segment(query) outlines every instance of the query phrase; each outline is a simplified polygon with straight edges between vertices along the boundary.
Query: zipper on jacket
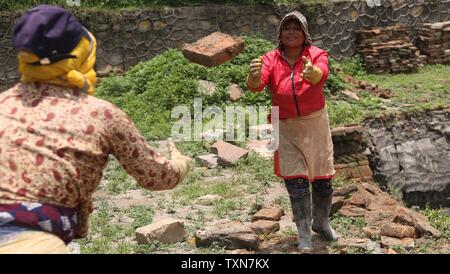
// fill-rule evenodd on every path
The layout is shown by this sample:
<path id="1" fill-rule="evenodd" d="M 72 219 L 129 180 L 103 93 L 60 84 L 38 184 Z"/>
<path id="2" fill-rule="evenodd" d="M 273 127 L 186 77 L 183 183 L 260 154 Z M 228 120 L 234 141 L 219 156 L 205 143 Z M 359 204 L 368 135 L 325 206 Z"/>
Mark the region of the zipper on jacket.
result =
<path id="1" fill-rule="evenodd" d="M 290 66 L 291 70 L 291 75 L 290 75 L 292 86 L 292 91 L 294 99 L 294 100 L 296 107 L 297 115 L 300 116 L 300 113 L 297 100 L 295 92 L 294 75 L 295 65 L 294 63 L 294 66 Z"/>

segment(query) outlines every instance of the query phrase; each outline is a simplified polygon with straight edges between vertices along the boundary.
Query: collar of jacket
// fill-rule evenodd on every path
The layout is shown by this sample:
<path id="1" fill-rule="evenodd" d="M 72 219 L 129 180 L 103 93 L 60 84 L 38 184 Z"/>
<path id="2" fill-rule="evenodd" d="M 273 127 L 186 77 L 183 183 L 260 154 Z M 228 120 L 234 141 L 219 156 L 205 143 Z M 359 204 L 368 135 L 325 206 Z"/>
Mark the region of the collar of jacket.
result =
<path id="1" fill-rule="evenodd" d="M 309 49 L 310 49 L 310 46 L 305 46 L 297 59 L 295 63 L 296 65 L 300 62 L 302 62 L 302 56 L 306 56 L 307 58 L 311 60 L 312 59 L 311 56 Z M 284 58 L 282 50 L 279 48 L 277 48 L 275 52 L 277 56 L 278 56 L 282 59 L 286 61 L 288 61 Z"/>

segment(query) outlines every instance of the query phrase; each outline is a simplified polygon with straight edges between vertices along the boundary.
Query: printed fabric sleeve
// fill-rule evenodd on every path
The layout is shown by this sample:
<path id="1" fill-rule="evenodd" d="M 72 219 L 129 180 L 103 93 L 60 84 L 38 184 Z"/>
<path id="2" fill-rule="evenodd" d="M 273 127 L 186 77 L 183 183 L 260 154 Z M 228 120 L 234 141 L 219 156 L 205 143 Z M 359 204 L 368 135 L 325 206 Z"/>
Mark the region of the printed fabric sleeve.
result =
<path id="1" fill-rule="evenodd" d="M 145 140 L 126 113 L 116 108 L 117 113 L 108 126 L 110 134 L 109 139 L 110 152 L 114 155 L 122 166 L 131 176 L 135 178 L 138 184 L 147 189 L 152 190 L 166 190 L 174 188 L 180 181 L 180 170 L 176 163 L 164 157 L 154 150 Z"/>

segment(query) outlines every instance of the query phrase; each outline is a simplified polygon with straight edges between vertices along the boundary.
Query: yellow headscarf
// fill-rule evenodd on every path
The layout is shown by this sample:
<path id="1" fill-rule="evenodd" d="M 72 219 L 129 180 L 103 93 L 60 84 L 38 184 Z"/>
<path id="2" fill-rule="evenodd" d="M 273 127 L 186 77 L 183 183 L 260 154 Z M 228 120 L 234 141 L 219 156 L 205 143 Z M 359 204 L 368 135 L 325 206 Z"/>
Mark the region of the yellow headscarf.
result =
<path id="1" fill-rule="evenodd" d="M 95 85 L 97 81 L 96 74 L 94 70 L 94 66 L 96 57 L 96 40 L 94 36 L 88 32 L 91 40 L 83 36 L 81 40 L 75 48 L 70 54 L 76 56 L 77 58 L 64 59 L 52 64 L 44 65 L 31 65 L 30 63 L 38 62 L 40 58 L 32 53 L 24 51 L 20 51 L 18 55 L 19 65 L 19 71 L 21 75 L 21 81 L 26 83 L 33 82 L 42 82 L 54 84 L 67 87 L 75 87 L 87 90 L 88 93 L 92 95 L 95 91 Z"/>

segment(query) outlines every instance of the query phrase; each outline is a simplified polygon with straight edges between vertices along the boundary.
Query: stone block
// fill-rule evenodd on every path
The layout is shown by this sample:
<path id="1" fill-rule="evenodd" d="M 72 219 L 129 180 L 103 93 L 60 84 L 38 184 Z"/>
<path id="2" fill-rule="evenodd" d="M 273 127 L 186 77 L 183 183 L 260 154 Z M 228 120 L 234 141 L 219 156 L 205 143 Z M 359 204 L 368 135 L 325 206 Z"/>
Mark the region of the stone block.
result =
<path id="1" fill-rule="evenodd" d="M 160 242 L 169 244 L 183 241 L 185 234 L 184 224 L 183 221 L 172 219 L 168 219 L 159 221 L 143 227 L 137 228 L 135 232 L 136 236 L 136 239 L 139 244 L 148 244 L 154 241 L 158 241 Z"/>

